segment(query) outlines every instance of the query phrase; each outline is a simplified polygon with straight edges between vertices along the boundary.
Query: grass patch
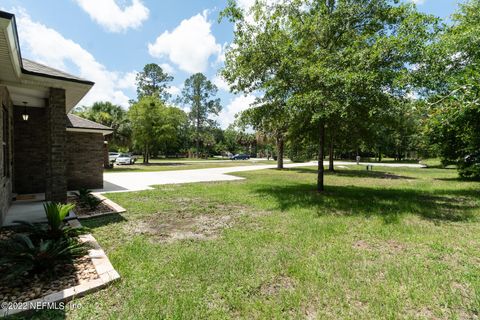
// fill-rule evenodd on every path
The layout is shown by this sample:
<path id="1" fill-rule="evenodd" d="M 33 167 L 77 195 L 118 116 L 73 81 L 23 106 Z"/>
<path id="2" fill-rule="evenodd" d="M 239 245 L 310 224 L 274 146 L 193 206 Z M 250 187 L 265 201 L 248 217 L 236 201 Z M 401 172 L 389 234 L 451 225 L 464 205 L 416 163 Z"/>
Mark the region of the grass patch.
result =
<path id="1" fill-rule="evenodd" d="M 121 216 L 110 216 L 86 221 L 123 279 L 104 290 L 78 300 L 82 307 L 63 314 L 39 313 L 36 318 L 52 318 L 56 315 L 74 319 L 107 318 L 173 318 L 178 319 L 273 318 L 366 319 L 477 318 L 480 311 L 480 196 L 479 183 L 454 180 L 455 170 L 387 168 L 377 168 L 371 172 L 350 169 L 326 176 L 327 193 L 315 193 L 315 169 L 264 170 L 237 174 L 248 180 L 230 182 L 159 186 L 154 190 L 131 193 L 116 193 L 108 196 L 128 210 Z M 201 232 L 202 227 L 214 229 L 214 236 L 171 238 L 173 232 Z M 208 218 L 207 227 L 198 222 Z M 148 230 L 134 230 L 142 224 Z"/>
<path id="2" fill-rule="evenodd" d="M 186 162 L 186 161 L 176 161 L 158 160 L 148 164 L 138 163 L 131 165 L 123 165 L 119 166 L 117 165 L 112 169 L 105 169 L 104 173 L 129 172 L 143 172 L 141 171 L 150 172 L 164 171 L 181 170 L 186 170 L 201 169 L 229 167 L 246 166 L 268 164 L 273 165 L 277 163 L 273 161 L 262 160 L 258 161 L 236 161 L 226 160 L 222 161 L 216 160 L 211 160 L 207 161 L 203 160 L 193 161 Z"/>

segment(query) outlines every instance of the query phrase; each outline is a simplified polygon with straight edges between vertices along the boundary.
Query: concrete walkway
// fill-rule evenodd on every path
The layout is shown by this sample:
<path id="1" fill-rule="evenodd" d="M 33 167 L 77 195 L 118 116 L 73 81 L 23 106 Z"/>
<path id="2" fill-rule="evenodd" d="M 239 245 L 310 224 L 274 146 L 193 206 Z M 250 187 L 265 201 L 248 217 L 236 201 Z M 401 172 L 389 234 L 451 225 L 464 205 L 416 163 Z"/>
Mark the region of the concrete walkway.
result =
<path id="1" fill-rule="evenodd" d="M 275 165 L 254 165 L 250 166 L 228 167 L 203 169 L 185 170 L 150 172 L 124 172 L 104 174 L 104 189 L 93 190 L 98 193 L 121 192 L 127 192 L 154 189 L 150 186 L 156 185 L 189 183 L 202 182 L 225 181 L 241 180 L 245 178 L 233 176 L 228 174 L 230 173 L 259 170 L 270 169 L 275 168 Z M 401 167 L 420 168 L 423 166 L 418 164 L 372 163 L 360 163 L 360 167 L 364 167 L 368 165 L 387 167 Z M 284 164 L 285 168 L 290 168 L 312 166 L 316 166 L 318 162 L 310 162 L 306 163 L 292 163 Z M 356 163 L 337 161 L 334 166 L 356 166 Z M 327 161 L 323 164 L 328 165 Z"/>

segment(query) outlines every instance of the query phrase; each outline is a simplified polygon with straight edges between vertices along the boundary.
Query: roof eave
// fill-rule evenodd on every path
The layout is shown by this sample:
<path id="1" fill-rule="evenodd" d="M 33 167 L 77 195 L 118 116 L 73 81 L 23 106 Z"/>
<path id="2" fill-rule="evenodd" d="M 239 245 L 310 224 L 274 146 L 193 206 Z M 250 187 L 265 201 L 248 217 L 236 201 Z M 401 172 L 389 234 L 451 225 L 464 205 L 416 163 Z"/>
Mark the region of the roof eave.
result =
<path id="1" fill-rule="evenodd" d="M 31 75 L 36 76 L 53 79 L 63 81 L 78 83 L 91 86 L 92 87 L 95 83 L 91 81 L 86 80 L 74 79 L 65 77 L 57 76 L 41 73 L 31 71 L 27 70 L 22 66 L 21 69 L 23 74 Z"/>
<path id="2" fill-rule="evenodd" d="M 105 136 L 113 133 L 113 130 L 105 129 L 96 129 L 90 128 L 72 127 L 68 127 L 66 128 L 67 132 L 71 132 L 90 133 L 99 133 Z"/>

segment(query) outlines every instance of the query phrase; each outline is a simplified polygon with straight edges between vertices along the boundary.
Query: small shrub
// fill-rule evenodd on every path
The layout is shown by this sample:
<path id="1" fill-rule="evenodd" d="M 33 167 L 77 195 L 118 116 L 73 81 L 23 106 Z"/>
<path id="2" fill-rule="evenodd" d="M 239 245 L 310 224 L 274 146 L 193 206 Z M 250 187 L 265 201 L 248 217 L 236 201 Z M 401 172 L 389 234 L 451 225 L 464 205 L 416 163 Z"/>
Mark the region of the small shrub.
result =
<path id="1" fill-rule="evenodd" d="M 91 190 L 85 189 L 79 189 L 79 191 L 75 193 L 75 195 L 79 201 L 80 205 L 83 207 L 87 208 L 92 211 L 96 210 L 99 205 L 104 201 L 99 199 L 93 195 Z"/>
<path id="2" fill-rule="evenodd" d="M 90 209 L 92 211 L 96 210 L 97 208 L 104 200 L 101 200 L 96 197 L 92 195 L 86 199 L 84 203 L 84 205 Z"/>
<path id="3" fill-rule="evenodd" d="M 477 180 L 480 179 L 480 163 L 470 164 L 465 163 L 461 163 L 458 167 L 458 170 L 460 177 L 469 179 L 473 179 Z"/>
<path id="4" fill-rule="evenodd" d="M 8 270 L 8 272 L 0 272 L 0 278 L 4 281 L 11 281 L 13 285 L 20 280 L 22 276 L 31 276 L 35 275 L 51 277 L 55 275 L 55 266 L 59 263 L 64 263 L 70 261 L 76 257 L 80 257 L 86 254 L 88 248 L 87 244 L 79 242 L 76 238 L 42 239 L 36 239 L 26 234 L 17 234 L 14 238 L 0 242 L 0 252 L 2 252 L 0 259 L 0 269 Z"/>
<path id="5" fill-rule="evenodd" d="M 54 238 L 58 238 L 63 236 L 64 220 L 69 213 L 76 205 L 70 204 L 63 204 L 50 202 L 48 203 L 44 203 L 44 209 L 47 217 L 48 223 L 49 231 Z"/>
<path id="6" fill-rule="evenodd" d="M 82 188 L 77 191 L 79 192 L 75 192 L 74 195 L 76 196 L 80 203 L 84 203 L 88 198 L 92 196 L 92 191 L 88 189 L 84 188 Z"/>

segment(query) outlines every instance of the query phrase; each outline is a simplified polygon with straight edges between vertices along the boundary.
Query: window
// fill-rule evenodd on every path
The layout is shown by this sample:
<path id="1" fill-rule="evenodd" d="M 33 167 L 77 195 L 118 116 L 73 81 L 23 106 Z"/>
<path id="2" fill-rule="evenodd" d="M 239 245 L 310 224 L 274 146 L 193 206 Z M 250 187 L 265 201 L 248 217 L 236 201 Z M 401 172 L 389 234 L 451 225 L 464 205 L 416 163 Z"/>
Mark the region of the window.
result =
<path id="1" fill-rule="evenodd" d="M 9 161 L 10 163 L 9 154 L 9 123 L 10 125 L 8 112 L 5 106 L 3 106 L 2 111 L 3 130 L 2 139 L 3 161 L 3 177 L 9 177 L 10 175 L 10 170 Z"/>

